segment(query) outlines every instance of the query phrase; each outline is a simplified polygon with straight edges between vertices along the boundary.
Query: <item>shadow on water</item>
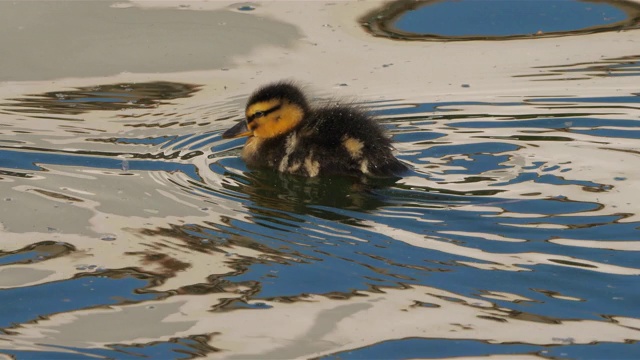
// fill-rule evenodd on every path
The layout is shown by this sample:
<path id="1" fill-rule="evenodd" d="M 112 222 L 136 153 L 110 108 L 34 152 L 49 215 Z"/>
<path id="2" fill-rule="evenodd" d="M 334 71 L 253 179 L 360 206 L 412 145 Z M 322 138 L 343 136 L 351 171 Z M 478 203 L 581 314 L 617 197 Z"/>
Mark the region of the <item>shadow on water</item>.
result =
<path id="1" fill-rule="evenodd" d="M 9 103 L 2 103 L 0 106 L 12 112 L 30 114 L 54 114 L 75 115 L 97 110 L 116 111 L 127 109 L 135 109 L 154 108 L 165 103 L 169 100 L 190 97 L 201 88 L 197 85 L 158 81 L 143 83 L 124 83 L 86 87 L 82 87 L 72 90 L 49 92 L 42 94 L 35 94 L 20 98 L 11 98 Z"/>
<path id="2" fill-rule="evenodd" d="M 553 81 L 582 80 L 597 77 L 617 77 L 640 76 L 640 55 L 627 56 L 615 58 L 604 58 L 598 61 L 585 63 L 580 63 L 556 65 L 533 67 L 533 69 L 538 69 L 536 73 L 530 74 L 515 75 L 514 77 L 532 78 L 531 81 Z"/>
<path id="3" fill-rule="evenodd" d="M 359 209 L 363 211 L 372 211 L 385 204 L 384 199 L 376 197 L 373 191 L 377 188 L 394 184 L 397 179 L 366 179 L 369 181 L 346 177 L 316 178 L 308 179 L 296 176 L 292 176 L 262 169 L 261 171 L 253 171 L 243 176 L 238 176 L 228 172 L 230 178 L 236 180 L 237 186 L 225 186 L 228 188 L 246 195 L 256 204 L 256 209 L 263 208 L 271 208 L 294 213 L 308 213 L 310 205 L 317 205 L 331 207 L 351 209 Z"/>

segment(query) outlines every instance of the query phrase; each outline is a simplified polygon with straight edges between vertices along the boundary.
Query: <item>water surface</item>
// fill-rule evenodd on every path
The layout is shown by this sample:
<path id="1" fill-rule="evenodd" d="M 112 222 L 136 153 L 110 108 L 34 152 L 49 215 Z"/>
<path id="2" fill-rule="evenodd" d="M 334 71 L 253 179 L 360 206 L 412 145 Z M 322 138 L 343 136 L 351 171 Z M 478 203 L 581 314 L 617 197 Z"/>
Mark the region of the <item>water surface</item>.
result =
<path id="1" fill-rule="evenodd" d="M 264 16 L 275 4 L 236 4 L 225 10 L 201 14 L 189 7 L 170 10 L 130 8 L 132 13 L 167 19 L 164 30 L 188 27 L 189 19 L 211 19 L 233 11 L 233 22 L 266 36 L 286 32 L 275 55 L 252 50 L 253 43 L 240 42 L 252 58 L 221 51 L 209 72 L 162 74 L 201 68 L 186 60 L 158 73 L 26 83 L 2 83 L 0 106 L 0 355 L 17 359 L 264 358 L 438 358 L 471 357 L 566 359 L 638 358 L 640 334 L 638 243 L 640 96 L 633 82 L 639 74 L 638 55 L 631 32 L 529 41 L 441 43 L 366 41 L 341 33 L 337 22 L 313 23 L 344 4 L 304 3 L 315 11 L 303 32 L 291 31 L 292 25 L 262 28 L 278 16 Z M 220 134 L 242 118 L 246 97 L 264 78 L 280 76 L 283 66 L 289 76 L 313 73 L 334 80 L 345 67 L 350 74 L 333 87 L 315 84 L 314 102 L 334 101 L 343 95 L 371 112 L 393 138 L 397 156 L 412 169 L 403 179 L 358 181 L 345 177 L 307 179 L 247 168 L 239 156 L 243 140 L 223 140 Z M 102 76 L 117 71 L 96 62 L 87 74 L 68 64 L 51 70 L 47 76 Z M 216 23 L 207 29 L 231 44 L 237 31 Z M 282 12 L 293 20 L 306 19 L 301 7 L 288 2 Z M 364 46 L 351 59 L 342 51 L 331 54 L 334 45 Z M 95 39 L 96 32 L 86 35 L 96 49 L 117 49 Z M 119 3 L 105 11 L 105 18 L 129 8 Z M 565 50 L 533 55 L 519 49 Z M 436 74 L 443 64 L 450 66 L 447 74 Z M 397 83 L 408 73 L 414 83 Z M 14 15 L 14 25 L 25 19 Z"/>
<path id="2" fill-rule="evenodd" d="M 241 117 L 242 98 L 226 98 L 207 106 L 182 107 L 179 99 L 195 95 L 201 85 L 154 82 L 133 84 L 98 84 L 94 87 L 4 99 L 0 147 L 1 225 L 6 238 L 0 257 L 0 297 L 6 309 L 0 318 L 6 355 L 45 359 L 53 356 L 121 358 L 225 355 L 225 343 L 243 340 L 248 347 L 264 347 L 273 332 L 298 339 L 259 356 L 285 358 L 314 353 L 333 358 L 368 358 L 374 353 L 386 358 L 468 356 L 536 353 L 543 357 L 600 358 L 605 352 L 636 356 L 638 310 L 637 263 L 639 217 L 630 196 L 638 180 L 625 173 L 625 166 L 636 162 L 640 124 L 637 114 L 639 99 L 634 93 L 603 97 L 555 96 L 491 101 L 363 102 L 395 139 L 399 158 L 413 167 L 410 175 L 396 182 L 372 181 L 365 184 L 346 178 L 307 179 L 247 168 L 238 156 L 242 140 L 221 140 L 221 132 Z M 363 333 L 367 340 L 358 345 L 356 333 Z M 342 341 L 348 350 L 335 350 Z"/>

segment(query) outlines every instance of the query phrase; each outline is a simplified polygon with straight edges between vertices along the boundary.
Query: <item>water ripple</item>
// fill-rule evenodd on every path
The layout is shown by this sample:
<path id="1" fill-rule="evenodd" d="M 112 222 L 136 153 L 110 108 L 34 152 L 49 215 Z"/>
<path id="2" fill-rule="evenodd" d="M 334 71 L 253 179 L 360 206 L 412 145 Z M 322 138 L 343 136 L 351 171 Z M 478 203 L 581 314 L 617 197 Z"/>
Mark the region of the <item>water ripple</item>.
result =
<path id="1" fill-rule="evenodd" d="M 233 342 L 250 337 L 265 357 L 290 357 L 300 348 L 269 346 L 274 325 L 294 316 L 301 322 L 284 328 L 278 336 L 304 340 L 321 357 L 366 357 L 412 346 L 420 354 L 434 346 L 467 343 L 468 347 L 441 356 L 544 352 L 551 357 L 563 350 L 584 354 L 587 345 L 625 353 L 624 342 L 638 340 L 637 263 L 639 216 L 634 198 L 638 180 L 627 170 L 638 161 L 637 141 L 640 135 L 636 94 L 589 98 L 553 96 L 504 101 L 406 102 L 400 99 L 366 104 L 395 139 L 399 157 L 413 167 L 408 176 L 397 181 L 371 180 L 363 183 L 346 177 L 307 179 L 265 171 L 249 170 L 238 156 L 242 140 L 222 140 L 219 133 L 242 114 L 232 108 L 239 98 L 204 106 L 169 105 L 152 90 L 146 101 L 158 106 L 118 109 L 97 123 L 94 98 L 44 95 L 35 97 L 52 103 L 50 112 L 36 111 L 38 117 L 23 121 L 31 105 L 4 104 L 6 126 L 0 130 L 0 228 L 5 236 L 0 256 L 0 298 L 11 310 L 0 317 L 5 352 L 20 357 L 29 352 L 43 358 L 57 354 L 105 357 L 173 355 L 211 356 L 220 351 L 242 351 Z M 49 114 L 64 114 L 75 122 L 53 120 L 39 127 Z M 183 92 L 170 98 L 188 95 L 198 87 L 171 85 Z M 104 331 L 88 332 L 81 330 L 98 322 Z M 69 98 L 74 97 L 74 113 L 65 113 Z M 383 331 L 392 319 L 395 332 Z M 112 107 L 118 101 L 106 101 L 98 105 Z M 159 324 L 153 328 L 137 326 L 146 323 Z M 364 334 L 365 340 L 355 339 L 353 334 Z"/>

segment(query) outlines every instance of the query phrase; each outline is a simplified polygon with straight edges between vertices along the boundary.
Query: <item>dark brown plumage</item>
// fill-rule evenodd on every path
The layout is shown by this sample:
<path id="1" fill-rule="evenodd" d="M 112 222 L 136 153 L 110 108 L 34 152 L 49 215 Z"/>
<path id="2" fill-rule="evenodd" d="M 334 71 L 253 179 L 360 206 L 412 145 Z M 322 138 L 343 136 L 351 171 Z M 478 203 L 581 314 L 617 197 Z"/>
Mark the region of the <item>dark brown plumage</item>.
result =
<path id="1" fill-rule="evenodd" d="M 293 84 L 281 82 L 258 89 L 249 99 L 246 109 L 246 119 L 224 133 L 223 137 L 228 138 L 244 136 L 249 137 L 242 151 L 242 157 L 249 167 L 266 167 L 275 169 L 281 172 L 311 177 L 330 175 L 341 175 L 387 177 L 398 176 L 407 170 L 407 167 L 394 157 L 390 140 L 376 121 L 364 111 L 353 105 L 335 105 L 311 107 L 300 89 Z"/>

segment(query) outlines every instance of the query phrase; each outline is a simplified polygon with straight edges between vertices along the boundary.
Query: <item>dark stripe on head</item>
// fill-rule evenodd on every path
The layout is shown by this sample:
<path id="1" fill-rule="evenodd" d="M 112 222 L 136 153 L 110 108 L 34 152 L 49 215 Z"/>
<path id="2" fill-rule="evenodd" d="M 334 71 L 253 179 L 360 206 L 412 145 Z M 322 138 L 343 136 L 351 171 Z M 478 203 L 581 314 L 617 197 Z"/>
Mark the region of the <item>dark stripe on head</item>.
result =
<path id="1" fill-rule="evenodd" d="M 264 111 L 259 111 L 248 117 L 247 122 L 250 123 L 255 119 L 257 118 L 266 116 L 271 113 L 278 110 L 282 107 L 282 103 Z"/>

